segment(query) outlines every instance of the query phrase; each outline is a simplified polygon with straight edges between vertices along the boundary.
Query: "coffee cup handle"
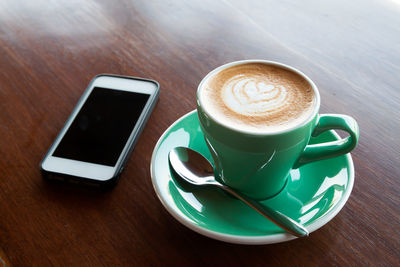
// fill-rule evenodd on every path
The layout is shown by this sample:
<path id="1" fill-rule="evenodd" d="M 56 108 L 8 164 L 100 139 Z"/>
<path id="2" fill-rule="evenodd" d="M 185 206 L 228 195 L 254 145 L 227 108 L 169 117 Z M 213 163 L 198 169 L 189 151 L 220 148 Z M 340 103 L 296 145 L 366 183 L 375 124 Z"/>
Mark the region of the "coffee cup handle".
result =
<path id="1" fill-rule="evenodd" d="M 357 122 L 351 117 L 346 115 L 336 114 L 324 114 L 319 116 L 318 122 L 312 134 L 312 137 L 315 137 L 324 132 L 329 130 L 336 129 L 343 130 L 350 134 L 348 137 L 336 141 L 321 143 L 317 144 L 307 145 L 297 161 L 293 168 L 297 168 L 305 164 L 315 161 L 343 155 L 349 152 L 355 148 L 358 142 L 359 136 L 359 130 Z"/>

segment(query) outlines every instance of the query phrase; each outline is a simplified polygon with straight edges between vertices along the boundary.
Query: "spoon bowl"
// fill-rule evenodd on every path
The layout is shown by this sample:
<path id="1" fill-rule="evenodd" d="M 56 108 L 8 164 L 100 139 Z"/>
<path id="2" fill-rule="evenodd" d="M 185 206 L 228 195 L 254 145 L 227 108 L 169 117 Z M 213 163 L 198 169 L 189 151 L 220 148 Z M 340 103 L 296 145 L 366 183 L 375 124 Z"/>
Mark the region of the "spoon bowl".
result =
<path id="1" fill-rule="evenodd" d="M 194 185 L 206 185 L 215 181 L 214 176 L 213 168 L 210 162 L 200 154 L 190 149 L 182 147 L 177 147 L 170 151 L 169 156 L 169 160 L 176 173 L 181 177 L 185 179 L 185 181 L 190 183 Z"/>

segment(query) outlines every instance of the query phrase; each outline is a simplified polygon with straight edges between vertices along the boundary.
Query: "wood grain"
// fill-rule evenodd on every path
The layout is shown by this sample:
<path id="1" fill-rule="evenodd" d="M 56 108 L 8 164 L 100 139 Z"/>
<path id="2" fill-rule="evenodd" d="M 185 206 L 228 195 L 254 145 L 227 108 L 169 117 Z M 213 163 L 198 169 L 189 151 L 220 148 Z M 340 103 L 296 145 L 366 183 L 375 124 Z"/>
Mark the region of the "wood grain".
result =
<path id="1" fill-rule="evenodd" d="M 14 266 L 106 266 L 225 265 L 342 266 L 367 265 L 400 266 L 400 187 L 399 183 L 400 141 L 400 95 L 399 91 L 400 51 L 400 4 L 397 0 L 333 1 L 206 1 L 43 1 L 0 1 L 0 250 Z M 309 238 L 275 245 L 255 246 L 232 245 L 206 238 L 182 226 L 165 211 L 155 194 L 150 180 L 149 165 L 153 147 L 164 130 L 180 116 L 195 108 L 195 91 L 200 80 L 213 68 L 230 61 L 252 58 L 275 60 L 299 68 L 314 80 L 320 89 L 322 101 L 321 113 L 347 113 L 358 120 L 361 134 L 359 145 L 352 153 L 356 171 L 355 184 L 351 197 L 341 212 L 328 224 L 312 234 Z M 119 184 L 111 191 L 105 193 L 71 186 L 45 183 L 39 172 L 39 163 L 90 80 L 98 73 L 112 73 L 152 78 L 161 83 L 160 99 L 130 159 Z"/>

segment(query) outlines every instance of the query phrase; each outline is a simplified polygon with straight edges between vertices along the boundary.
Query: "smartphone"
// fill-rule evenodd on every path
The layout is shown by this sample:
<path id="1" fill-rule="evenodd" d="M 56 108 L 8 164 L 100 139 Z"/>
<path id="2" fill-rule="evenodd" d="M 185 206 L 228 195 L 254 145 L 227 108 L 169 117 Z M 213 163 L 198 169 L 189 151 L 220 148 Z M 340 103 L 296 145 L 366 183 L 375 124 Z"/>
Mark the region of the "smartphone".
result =
<path id="1" fill-rule="evenodd" d="M 59 180 L 98 186 L 108 186 L 116 184 L 127 160 L 135 145 L 157 101 L 159 93 L 159 84 L 155 81 L 147 79 L 107 74 L 102 74 L 97 76 L 92 80 L 80 99 L 57 137 L 41 163 L 41 172 L 46 179 Z"/>

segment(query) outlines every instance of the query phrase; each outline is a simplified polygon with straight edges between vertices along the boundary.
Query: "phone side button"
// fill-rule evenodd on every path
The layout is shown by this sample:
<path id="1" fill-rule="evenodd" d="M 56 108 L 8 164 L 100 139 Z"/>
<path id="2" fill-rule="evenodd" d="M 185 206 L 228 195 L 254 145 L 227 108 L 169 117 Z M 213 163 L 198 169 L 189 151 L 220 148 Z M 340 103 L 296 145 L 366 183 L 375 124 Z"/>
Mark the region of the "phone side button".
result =
<path id="1" fill-rule="evenodd" d="M 122 166 L 119 171 L 118 174 L 119 175 L 121 175 L 124 169 L 124 166 Z"/>

